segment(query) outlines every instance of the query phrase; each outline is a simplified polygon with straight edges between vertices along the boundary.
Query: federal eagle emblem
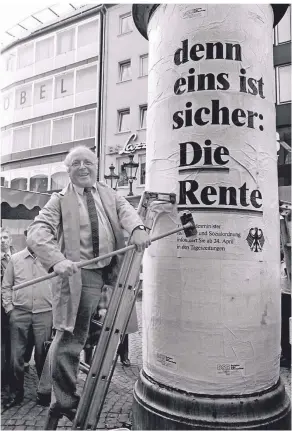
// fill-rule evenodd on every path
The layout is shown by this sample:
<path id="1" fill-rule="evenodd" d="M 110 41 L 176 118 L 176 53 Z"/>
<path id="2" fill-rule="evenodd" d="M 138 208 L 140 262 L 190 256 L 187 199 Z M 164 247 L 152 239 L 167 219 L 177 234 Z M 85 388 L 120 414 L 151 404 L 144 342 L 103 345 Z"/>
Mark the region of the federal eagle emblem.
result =
<path id="1" fill-rule="evenodd" d="M 265 241 L 262 229 L 260 229 L 256 227 L 257 228 L 251 228 L 249 231 L 249 233 L 246 239 L 250 247 L 251 251 L 255 252 L 259 252 L 262 251 L 263 247 Z"/>

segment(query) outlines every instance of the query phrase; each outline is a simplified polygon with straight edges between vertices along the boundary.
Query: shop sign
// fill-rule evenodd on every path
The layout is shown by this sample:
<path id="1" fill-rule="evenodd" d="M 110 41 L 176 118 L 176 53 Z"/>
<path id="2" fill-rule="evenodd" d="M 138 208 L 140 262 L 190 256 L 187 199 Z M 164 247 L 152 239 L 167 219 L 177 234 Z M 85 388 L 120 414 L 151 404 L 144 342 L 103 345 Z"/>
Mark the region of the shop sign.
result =
<path id="1" fill-rule="evenodd" d="M 67 75 L 63 75 L 62 77 L 56 77 L 55 92 L 55 97 L 56 99 L 61 97 L 68 96 L 73 94 L 73 73 Z M 38 82 L 35 83 L 34 96 L 34 103 L 36 104 L 42 102 L 48 101 L 52 99 L 52 86 L 53 80 Z M 30 86 L 16 88 L 15 105 L 15 109 L 20 109 L 25 108 L 31 106 L 32 102 L 32 85 Z M 8 111 L 11 107 L 12 98 L 12 94 L 11 92 L 3 97 L 3 107 L 4 111 Z"/>
<path id="2" fill-rule="evenodd" d="M 119 153 L 120 155 L 125 154 L 130 154 L 140 149 L 146 149 L 146 143 L 141 142 L 139 143 L 134 143 L 134 140 L 135 142 L 137 138 L 137 134 L 132 134 L 128 139 L 125 144 L 123 148 Z"/>

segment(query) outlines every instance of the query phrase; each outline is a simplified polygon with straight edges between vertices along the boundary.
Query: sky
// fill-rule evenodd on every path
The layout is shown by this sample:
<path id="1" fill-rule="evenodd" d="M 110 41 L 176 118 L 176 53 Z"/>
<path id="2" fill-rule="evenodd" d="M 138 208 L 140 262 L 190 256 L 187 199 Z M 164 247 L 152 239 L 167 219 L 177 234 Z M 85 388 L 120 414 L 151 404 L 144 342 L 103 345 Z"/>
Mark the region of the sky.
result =
<path id="1" fill-rule="evenodd" d="M 20 0 L 3 0 L 1 11 L 0 20 L 0 25 L 1 33 L 14 25 L 18 22 L 24 19 L 32 13 L 58 2 L 53 0 Z"/>
<path id="2" fill-rule="evenodd" d="M 0 41 L 2 40 L 2 36 L 5 31 L 8 30 L 19 22 L 30 16 L 30 15 L 39 11 L 49 6 L 60 3 L 70 3 L 70 0 L 66 1 L 50 0 L 2 0 L 1 6 L 0 23 Z M 89 0 L 78 0 L 73 3 L 88 4 L 86 3 L 96 4 L 100 3 L 99 1 Z"/>

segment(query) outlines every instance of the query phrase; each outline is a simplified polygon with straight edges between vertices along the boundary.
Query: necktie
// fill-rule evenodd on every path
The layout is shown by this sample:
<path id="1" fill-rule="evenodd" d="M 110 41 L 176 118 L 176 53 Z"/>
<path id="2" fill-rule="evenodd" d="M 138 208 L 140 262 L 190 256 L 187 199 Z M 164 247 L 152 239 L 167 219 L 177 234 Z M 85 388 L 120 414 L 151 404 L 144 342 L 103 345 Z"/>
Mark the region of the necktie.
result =
<path id="1" fill-rule="evenodd" d="M 1 259 L 1 278 L 3 275 L 5 270 L 6 270 L 8 263 L 10 259 L 10 256 L 6 253 L 4 253 L 3 257 Z"/>
<path id="2" fill-rule="evenodd" d="M 100 256 L 99 255 L 99 235 L 98 222 L 98 218 L 94 200 L 91 190 L 93 188 L 89 187 L 85 187 L 84 190 L 87 202 L 88 210 L 91 226 L 92 237 L 93 253 L 94 257 Z"/>

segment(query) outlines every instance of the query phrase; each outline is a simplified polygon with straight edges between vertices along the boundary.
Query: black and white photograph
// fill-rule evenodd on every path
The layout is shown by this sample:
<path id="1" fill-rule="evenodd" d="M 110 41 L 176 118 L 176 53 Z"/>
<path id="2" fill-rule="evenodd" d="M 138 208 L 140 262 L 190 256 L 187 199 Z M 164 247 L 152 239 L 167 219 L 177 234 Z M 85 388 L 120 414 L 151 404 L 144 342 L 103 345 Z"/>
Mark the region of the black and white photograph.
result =
<path id="1" fill-rule="evenodd" d="M 98 3 L 75 0 L 68 2 L 4 0 L 0 19 L 1 157 L 1 430 L 291 430 L 291 23 L 291 3 L 189 3 Z"/>

